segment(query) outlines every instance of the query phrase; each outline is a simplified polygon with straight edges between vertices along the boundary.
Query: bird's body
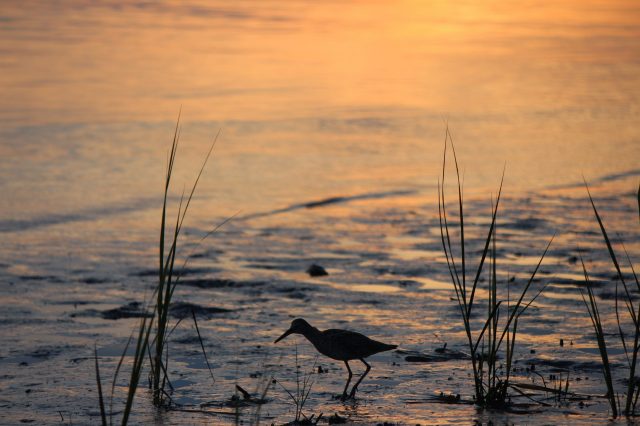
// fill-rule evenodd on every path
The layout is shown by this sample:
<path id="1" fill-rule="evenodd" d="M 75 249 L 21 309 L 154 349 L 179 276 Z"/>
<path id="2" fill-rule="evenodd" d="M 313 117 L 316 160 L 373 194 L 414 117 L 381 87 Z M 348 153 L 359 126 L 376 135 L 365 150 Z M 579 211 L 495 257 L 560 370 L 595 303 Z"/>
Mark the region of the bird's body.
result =
<path id="1" fill-rule="evenodd" d="M 338 329 L 329 329 L 322 332 L 313 326 L 309 333 L 304 335 L 314 346 L 320 353 L 332 359 L 344 361 L 365 358 L 374 354 L 396 348 L 397 346 L 383 343 L 369 338 L 359 333 L 351 331 Z"/>
<path id="2" fill-rule="evenodd" d="M 276 343 L 289 335 L 294 333 L 301 334 L 311 342 L 320 353 L 332 359 L 344 361 L 349 373 L 349 377 L 343 393 L 343 399 L 347 399 L 347 391 L 352 375 L 348 361 L 357 359 L 364 363 L 367 368 L 365 372 L 353 387 L 349 397 L 353 398 L 359 384 L 371 369 L 370 365 L 363 359 L 377 353 L 394 349 L 398 346 L 396 345 L 390 345 L 369 338 L 363 334 L 351 331 L 338 329 L 330 329 L 322 331 L 312 326 L 303 319 L 300 318 L 293 321 L 290 328 L 280 337 L 274 342 Z"/>

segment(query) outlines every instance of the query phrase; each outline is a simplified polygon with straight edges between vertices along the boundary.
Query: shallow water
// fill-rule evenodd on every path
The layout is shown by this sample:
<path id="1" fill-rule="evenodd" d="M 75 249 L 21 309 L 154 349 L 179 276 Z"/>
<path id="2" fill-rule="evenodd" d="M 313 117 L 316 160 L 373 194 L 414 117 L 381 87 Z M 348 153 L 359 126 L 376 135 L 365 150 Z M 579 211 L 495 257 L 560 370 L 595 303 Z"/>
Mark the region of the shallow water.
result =
<path id="1" fill-rule="evenodd" d="M 472 398 L 468 359 L 415 363 L 404 360 L 415 352 L 431 355 L 446 343 L 448 349 L 465 352 L 464 338 L 440 245 L 434 204 L 414 195 L 399 199 L 362 200 L 231 222 L 203 244 L 191 247 L 208 228 L 191 225 L 182 252 L 192 253 L 185 278 L 176 293 L 176 300 L 231 311 L 199 315 L 199 325 L 217 382 L 212 383 L 197 342 L 194 324 L 185 320 L 176 330 L 170 342 L 170 370 L 175 389 L 172 397 L 183 409 L 204 410 L 228 413 L 214 415 L 215 423 L 233 423 L 235 410 L 225 406 L 237 383 L 253 393 L 273 376 L 291 390 L 295 387 L 295 352 L 303 375 L 321 366 L 328 373 L 313 375 L 314 385 L 305 413 L 328 416 L 336 413 L 362 423 L 383 421 L 468 424 L 469 420 L 508 422 L 587 422 L 608 417 L 605 399 L 594 397 L 581 406 L 578 401 L 532 407 L 527 415 L 477 411 L 472 405 L 442 404 L 430 399 L 442 392 Z M 3 376 L 3 417 L 7 423 L 30 418 L 39 423 L 58 422 L 61 416 L 74 423 L 98 420 L 91 346 L 97 342 L 104 378 L 110 376 L 136 319 L 102 319 L 102 313 L 148 296 L 154 283 L 152 233 L 147 238 L 118 240 L 97 247 L 71 238 L 46 260 L 30 264 L 16 251 L 3 268 L 3 346 L 0 353 Z M 520 323 L 516 358 L 519 371 L 513 380 L 541 384 L 542 377 L 569 373 L 571 392 L 600 396 L 604 391 L 595 343 L 577 288 L 584 285 L 576 259 L 579 246 L 595 281 L 606 282 L 596 290 L 599 294 L 610 288 L 612 272 L 582 189 L 520 197 L 506 196 L 498 226 L 500 278 L 515 277 L 512 290 L 521 286 L 553 232 L 559 232 L 534 286 L 550 285 Z M 308 343 L 294 335 L 276 346 L 271 343 L 299 315 L 321 328 L 340 327 L 358 330 L 385 341 L 399 344 L 402 349 L 370 357 L 374 369 L 362 386 L 357 403 L 343 403 L 332 399 L 342 388 L 345 377 L 342 364 L 318 357 Z M 595 188 L 603 197 L 595 199 L 612 229 L 629 226 L 625 236 L 630 251 L 637 254 L 639 237 L 633 193 L 620 193 L 615 204 L 606 202 L 613 188 Z M 143 386 L 136 405 L 135 420 L 188 424 L 212 421 L 209 415 L 173 411 L 155 414 Z M 490 202 L 485 199 L 468 199 L 468 246 L 475 264 Z M 271 387 L 259 415 L 264 423 L 291 421 L 292 412 L 286 393 L 278 386 Z M 21 232 L 27 239 L 36 241 L 73 227 L 81 237 L 93 224 L 82 222 L 45 227 Z M 330 275 L 311 279 L 304 271 L 313 262 L 326 267 Z M 615 327 L 611 303 L 601 298 L 606 326 L 612 333 Z M 121 215 L 122 226 L 132 226 L 143 219 L 139 213 Z M 122 402 L 126 381 L 122 377 L 116 389 L 116 409 Z M 255 407 L 240 408 L 240 418 L 247 423 L 254 417 Z M 623 354 L 611 338 L 615 364 L 623 364 Z M 114 255 L 113 249 L 121 246 L 129 249 Z M 541 377 L 526 370 L 533 364 Z"/>
<path id="2" fill-rule="evenodd" d="M 404 359 L 415 351 L 431 355 L 441 346 L 465 352 L 463 331 L 440 242 L 436 201 L 446 120 L 452 130 L 464 176 L 469 251 L 475 265 L 504 162 L 507 176 L 498 224 L 499 278 L 521 284 L 554 232 L 556 237 L 535 286 L 549 285 L 519 326 L 516 381 L 542 382 L 530 366 L 549 381 L 549 374 L 569 373 L 571 391 L 593 395 L 604 394 L 596 346 L 578 290 L 584 281 L 577 257 L 581 252 L 597 284 L 607 329 L 614 334 L 612 269 L 581 182 L 586 176 L 611 235 L 621 234 L 633 259 L 640 253 L 637 201 L 640 149 L 638 123 L 640 12 L 634 2 L 565 2 L 561 4 L 446 2 L 291 3 L 287 2 L 163 2 L 74 2 L 55 3 L 4 2 L 1 9 L 0 188 L 4 196 L 0 208 L 0 378 L 0 422 L 81 423 L 99 422 L 92 354 L 97 343 L 104 379 L 110 377 L 137 318 L 105 319 L 103 313 L 149 297 L 154 281 L 163 171 L 177 111 L 182 104 L 182 137 L 171 204 L 176 206 L 183 185 L 190 185 L 217 130 L 223 129 L 187 219 L 181 254 L 191 258 L 176 300 L 230 311 L 201 313 L 199 323 L 216 380 L 212 384 L 190 321 L 184 320 L 171 338 L 170 363 L 174 401 L 187 411 L 203 408 L 211 413 L 153 410 L 143 385 L 136 405 L 134 421 L 178 424 L 235 423 L 235 410 L 225 405 L 236 383 L 253 392 L 274 377 L 290 390 L 296 385 L 296 347 L 302 373 L 310 373 L 315 362 L 329 373 L 316 374 L 305 414 L 337 413 L 355 422 L 452 423 L 486 422 L 585 423 L 608 418 L 604 398 L 539 405 L 523 414 L 481 411 L 467 404 L 442 404 L 429 399 L 443 391 L 471 399 L 469 360 L 416 363 Z M 273 342 L 297 315 L 322 328 L 350 328 L 401 346 L 400 350 L 371 357 L 373 370 L 360 387 L 358 402 L 344 404 L 331 397 L 341 391 L 346 376 L 341 363 L 317 357 L 308 343 L 294 336 L 274 346 Z M 274 384 L 259 415 L 265 424 L 293 419 L 287 392 Z M 196 244 L 212 227 L 233 214 L 238 215 L 204 243 Z M 313 262 L 326 268 L 330 275 L 312 279 L 304 272 Z M 115 410 L 121 407 L 126 381 L 123 375 L 115 389 Z M 611 344 L 616 364 L 625 362 L 613 335 Z M 237 415 L 250 423 L 256 407 L 245 407 Z M 621 373 L 615 383 L 623 390 Z"/>

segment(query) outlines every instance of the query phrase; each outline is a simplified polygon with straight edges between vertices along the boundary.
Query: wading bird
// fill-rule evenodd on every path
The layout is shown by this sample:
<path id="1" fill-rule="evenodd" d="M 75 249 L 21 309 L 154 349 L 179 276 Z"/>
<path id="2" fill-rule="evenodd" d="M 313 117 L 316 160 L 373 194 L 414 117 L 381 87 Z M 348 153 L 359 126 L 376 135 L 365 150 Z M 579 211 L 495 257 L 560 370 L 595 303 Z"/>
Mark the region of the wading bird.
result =
<path id="1" fill-rule="evenodd" d="M 362 334 L 356 332 L 338 329 L 330 329 L 322 331 L 312 326 L 301 317 L 292 321 L 290 328 L 277 339 L 274 343 L 278 342 L 291 334 L 300 334 L 310 341 L 320 353 L 333 359 L 344 361 L 349 374 L 342 396 L 343 400 L 354 398 L 358 386 L 371 369 L 371 366 L 366 362 L 364 358 L 380 352 L 391 350 L 397 348 L 397 345 L 392 345 L 373 340 Z M 356 359 L 360 360 L 366 367 L 365 371 L 353 387 L 349 395 L 347 397 L 347 390 L 352 378 L 352 372 L 347 361 Z"/>

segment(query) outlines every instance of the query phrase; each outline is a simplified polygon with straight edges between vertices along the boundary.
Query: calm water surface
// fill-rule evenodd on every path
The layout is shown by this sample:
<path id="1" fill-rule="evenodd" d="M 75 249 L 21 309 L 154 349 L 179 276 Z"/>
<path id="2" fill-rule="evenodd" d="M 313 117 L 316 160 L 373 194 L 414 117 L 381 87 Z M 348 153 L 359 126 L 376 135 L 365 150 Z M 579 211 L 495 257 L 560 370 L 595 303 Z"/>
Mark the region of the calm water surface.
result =
<path id="1" fill-rule="evenodd" d="M 610 229 L 623 235 L 633 259 L 640 251 L 634 194 L 640 173 L 640 8 L 636 1 L 488 2 L 458 1 L 341 2 L 73 1 L 59 2 L 4 1 L 0 6 L 0 245 L 1 376 L 0 417 L 9 423 L 32 418 L 41 423 L 60 421 L 59 409 L 76 424 L 97 415 L 90 353 L 96 340 L 108 375 L 135 320 L 107 321 L 98 312 L 146 297 L 153 282 L 162 180 L 170 140 L 180 108 L 182 129 L 173 193 L 176 201 L 184 185 L 190 185 L 213 138 L 221 130 L 213 159 L 205 171 L 187 226 L 185 253 L 198 254 L 191 262 L 193 279 L 227 279 L 235 284 L 215 289 L 186 286 L 180 299 L 232 309 L 233 314 L 202 321 L 210 336 L 207 344 L 221 377 L 211 386 L 193 344 L 176 344 L 177 402 L 193 406 L 209 400 L 224 402 L 239 379 L 251 388 L 256 382 L 246 371 L 292 379 L 293 343 L 275 349 L 269 345 L 295 315 L 305 315 L 323 329 L 338 325 L 362 330 L 411 350 L 428 352 L 444 342 L 463 350 L 463 336 L 449 299 L 452 295 L 438 240 L 436 195 L 445 127 L 451 127 L 464 178 L 472 244 L 478 242 L 505 163 L 506 167 L 502 259 L 505 277 L 530 271 L 547 239 L 556 231 L 558 236 L 542 278 L 551 286 L 522 334 L 521 363 L 563 356 L 583 363 L 570 374 L 591 379 L 575 382 L 576 391 L 603 393 L 597 368 L 587 369 L 597 357 L 575 284 L 581 280 L 575 260 L 578 244 L 589 252 L 587 262 L 603 279 L 612 276 L 580 183 L 583 175 L 591 182 Z M 392 353 L 379 357 L 361 406 L 347 407 L 330 399 L 343 380 L 341 366 L 329 363 L 331 375 L 318 378 L 310 412 L 340 412 L 361 421 L 427 421 L 437 416 L 443 423 L 492 418 L 469 407 L 414 402 L 441 390 L 468 394 L 466 362 L 416 366 L 404 362 L 404 354 Z M 598 401 L 587 414 L 572 406 L 535 414 L 552 423 L 606 418 L 606 405 Z M 286 397 L 280 388 L 263 414 L 272 421 L 290 421 Z M 218 222 L 234 213 L 239 215 L 214 238 L 197 247 L 188 248 Z M 303 272 L 314 261 L 329 268 L 329 278 L 311 280 Z M 300 204 L 341 196 L 342 202 L 307 210 Z M 206 422 L 208 418 L 176 415 L 160 422 Z M 147 421 L 155 415 L 142 393 L 139 416 Z M 298 340 L 304 361 L 313 364 L 313 352 Z M 562 350 L 556 346 L 561 337 L 576 344 Z M 185 343 L 193 333 L 189 325 L 179 332 Z"/>

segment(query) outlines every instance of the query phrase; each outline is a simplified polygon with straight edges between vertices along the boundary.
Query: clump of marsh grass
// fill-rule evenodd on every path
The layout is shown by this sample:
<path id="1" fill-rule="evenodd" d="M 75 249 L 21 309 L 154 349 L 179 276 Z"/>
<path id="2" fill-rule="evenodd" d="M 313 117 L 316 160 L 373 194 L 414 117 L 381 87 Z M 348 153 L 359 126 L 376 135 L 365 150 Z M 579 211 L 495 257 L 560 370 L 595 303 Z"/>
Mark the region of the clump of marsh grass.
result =
<path id="1" fill-rule="evenodd" d="M 168 358 L 167 345 L 169 335 L 177 327 L 169 328 L 169 312 L 174 292 L 181 276 L 175 264 L 179 238 L 187 212 L 200 179 L 218 138 L 219 132 L 214 139 L 188 195 L 182 194 L 179 204 L 174 227 L 169 229 L 167 214 L 170 186 L 179 142 L 180 128 L 180 117 L 178 117 L 169 154 L 165 178 L 159 244 L 158 282 L 152 297 L 156 301 L 146 309 L 152 314 L 143 316 L 137 329 L 136 347 L 133 359 L 126 400 L 120 424 L 127 425 L 131 413 L 135 396 L 144 367 L 145 359 L 149 358 L 150 365 L 149 380 L 152 391 L 154 405 L 164 405 L 169 397 L 165 387 L 170 384 L 167 370 Z M 113 378 L 109 411 L 105 409 L 97 354 L 95 350 L 95 365 L 102 425 L 106 426 L 108 414 L 110 426 L 113 422 L 113 396 L 115 384 L 132 338 L 133 333 L 127 343 L 118 364 Z M 212 378 L 215 383 L 202 341 L 195 316 L 193 315 L 201 345 Z M 201 241 L 208 237 L 227 221 L 224 221 L 203 237 Z M 186 267 L 189 257 L 187 256 L 182 265 L 182 270 Z"/>
<path id="2" fill-rule="evenodd" d="M 507 404 L 513 362 L 513 358 L 519 319 L 545 288 L 543 287 L 529 299 L 525 301 L 538 270 L 548 250 L 553 238 L 549 241 L 536 266 L 516 298 L 516 302 L 511 304 L 509 279 L 506 284 L 506 299 L 500 295 L 497 268 L 497 227 L 496 222 L 504 177 L 504 171 L 495 203 L 492 202 L 492 216 L 478 264 L 471 280 L 468 276 L 468 262 L 465 239 L 464 205 L 462 187 L 457 159 L 451 135 L 447 126 L 445 137 L 445 145 L 443 157 L 442 178 L 438 186 L 439 216 L 442 245 L 453 285 L 471 357 L 474 382 L 474 398 L 477 405 L 489 407 L 503 407 Z M 458 259 L 452 250 L 455 228 L 450 224 L 445 194 L 445 182 L 447 158 L 447 148 L 451 144 L 457 180 L 458 235 L 460 255 Z M 471 318 L 475 314 L 477 289 L 488 257 L 490 265 L 487 293 L 487 308 L 482 326 L 477 326 Z M 504 353 L 504 363 L 498 363 L 500 353 Z"/>
<path id="3" fill-rule="evenodd" d="M 609 257 L 616 271 L 616 277 L 622 285 L 622 296 L 618 290 L 618 282 L 616 282 L 615 303 L 615 312 L 620 340 L 627 360 L 628 380 L 624 411 L 621 407 L 613 387 L 612 370 L 600 313 L 597 301 L 592 289 L 587 269 L 581 257 L 581 262 L 586 284 L 587 298 L 581 289 L 580 292 L 593 326 L 603 366 L 603 374 L 607 388 L 607 397 L 613 417 L 617 417 L 619 413 L 629 416 L 635 415 L 640 391 L 640 384 L 636 376 L 636 370 L 640 348 L 640 302 L 635 307 L 630 287 L 622 272 L 619 260 L 591 194 L 588 185 L 585 180 L 585 185 L 592 208 L 608 251 Z M 636 273 L 630 257 L 623 243 L 621 243 L 626 259 L 631 270 L 636 290 L 640 293 L 640 282 Z M 624 303 L 632 331 L 627 334 L 624 330 L 623 322 L 619 307 L 620 299 Z M 638 207 L 638 215 L 640 220 L 640 186 L 637 193 Z"/>
<path id="4" fill-rule="evenodd" d="M 310 372 L 306 374 L 302 375 L 300 371 L 300 367 L 298 361 L 298 351 L 296 346 L 295 358 L 296 364 L 296 388 L 293 392 L 288 389 L 278 380 L 274 378 L 273 380 L 286 392 L 295 408 L 295 416 L 293 421 L 287 424 L 292 425 L 313 425 L 317 424 L 322 416 L 322 413 L 316 418 L 314 413 L 310 416 L 306 416 L 303 411 L 305 405 L 315 382 L 312 377 L 313 373 Z M 315 370 L 317 362 L 317 356 L 312 368 L 312 371 Z"/>
<path id="5" fill-rule="evenodd" d="M 176 272 L 175 263 L 179 236 L 192 199 L 200 179 L 217 140 L 216 136 L 205 158 L 189 194 L 185 199 L 184 192 L 181 197 L 173 229 L 168 229 L 167 218 L 167 206 L 171 180 L 178 146 L 180 129 L 178 120 L 175 130 L 168 162 L 165 180 L 159 243 L 159 254 L 158 283 L 154 292 L 156 297 L 154 316 L 149 325 L 149 329 L 155 324 L 154 335 L 151 343 L 150 354 L 151 371 L 150 378 L 152 385 L 154 405 L 162 405 L 166 396 L 165 388 L 168 380 L 167 367 L 168 358 L 162 359 L 167 344 L 169 315 L 169 311 L 174 292 L 181 276 Z"/>

